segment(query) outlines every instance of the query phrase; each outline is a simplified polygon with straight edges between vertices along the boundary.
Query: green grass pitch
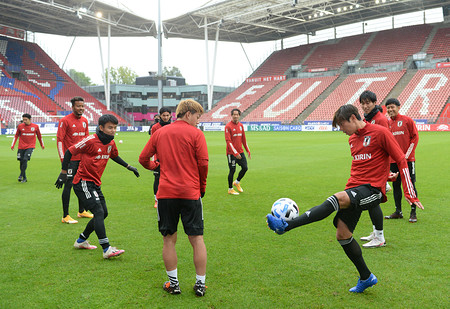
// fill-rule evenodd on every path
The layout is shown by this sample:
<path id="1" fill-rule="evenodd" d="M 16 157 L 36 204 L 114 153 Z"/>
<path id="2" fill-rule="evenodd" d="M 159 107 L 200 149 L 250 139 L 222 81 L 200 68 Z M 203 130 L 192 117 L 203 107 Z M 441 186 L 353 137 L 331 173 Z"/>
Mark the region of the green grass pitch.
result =
<path id="1" fill-rule="evenodd" d="M 204 298 L 196 298 L 192 290 L 195 274 L 192 259 L 192 250 L 180 224 L 177 248 L 181 295 L 168 295 L 161 289 L 166 276 L 162 259 L 162 238 L 157 229 L 157 219 L 152 192 L 153 174 L 139 166 L 138 157 L 149 136 L 145 133 L 119 133 L 115 140 L 124 140 L 118 146 L 121 158 L 140 170 L 140 178 L 113 162 L 109 162 L 104 174 L 102 187 L 109 210 L 106 227 L 111 244 L 125 250 L 125 254 L 115 260 L 103 260 L 100 250 L 74 250 L 73 243 L 88 221 L 81 218 L 79 224 L 62 225 L 61 191 L 53 187 L 60 170 L 55 141 L 49 136 L 44 137 L 47 149 L 35 149 L 27 171 L 28 183 L 18 183 L 19 167 L 15 151 L 10 151 L 11 137 L 0 136 L 0 233 L 0 308 L 308 308 L 449 308 L 449 247 L 447 243 L 450 193 L 449 174 L 450 135 L 446 132 L 421 132 L 416 156 L 417 188 L 425 210 L 418 210 L 418 224 L 408 223 L 409 207 L 404 201 L 405 219 L 384 222 L 387 247 L 363 250 L 366 263 L 379 279 L 379 284 L 360 295 L 349 294 L 348 289 L 356 284 L 358 274 L 336 240 L 331 216 L 322 221 L 293 230 L 279 237 L 267 228 L 265 218 L 275 200 L 282 197 L 294 198 L 302 212 L 321 203 L 330 195 L 343 189 L 348 178 L 351 159 L 346 136 L 340 132 L 247 132 L 247 138 L 252 154 L 247 175 L 242 182 L 244 193 L 238 196 L 227 195 L 227 166 L 223 132 L 206 132 L 210 161 L 206 195 L 204 199 L 205 241 L 208 252 L 207 281 L 208 290 Z M 371 232 L 372 227 L 366 211 L 362 216 L 354 235 L 356 239 Z M 389 201 L 381 206 L 386 215 L 394 210 L 392 193 L 388 193 Z M 72 191 L 70 215 L 76 217 L 77 208 L 76 197 Z M 98 246 L 98 241 L 94 233 L 90 241 Z"/>

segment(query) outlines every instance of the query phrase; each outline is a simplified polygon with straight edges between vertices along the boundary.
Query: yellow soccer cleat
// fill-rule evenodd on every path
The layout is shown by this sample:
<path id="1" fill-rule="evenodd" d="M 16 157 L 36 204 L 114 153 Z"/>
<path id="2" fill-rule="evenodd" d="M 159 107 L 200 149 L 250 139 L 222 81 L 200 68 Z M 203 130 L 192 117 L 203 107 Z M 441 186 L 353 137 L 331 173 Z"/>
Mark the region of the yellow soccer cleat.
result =
<path id="1" fill-rule="evenodd" d="M 240 194 L 233 189 L 229 189 L 228 192 L 228 194 L 234 195 L 238 195 Z"/>
<path id="2" fill-rule="evenodd" d="M 80 218 L 93 218 L 94 216 L 95 215 L 88 213 L 85 209 L 82 213 L 78 212 L 77 217 Z"/>
<path id="3" fill-rule="evenodd" d="M 242 193 L 243 191 L 242 187 L 241 189 L 240 183 L 238 183 L 235 181 L 234 180 L 233 184 L 236 188 L 238 191 Z"/>
<path id="4" fill-rule="evenodd" d="M 78 223 L 78 221 L 73 219 L 73 218 L 70 217 L 70 215 L 65 216 L 67 217 L 62 218 L 62 221 L 60 222 L 70 224 L 74 224 Z"/>

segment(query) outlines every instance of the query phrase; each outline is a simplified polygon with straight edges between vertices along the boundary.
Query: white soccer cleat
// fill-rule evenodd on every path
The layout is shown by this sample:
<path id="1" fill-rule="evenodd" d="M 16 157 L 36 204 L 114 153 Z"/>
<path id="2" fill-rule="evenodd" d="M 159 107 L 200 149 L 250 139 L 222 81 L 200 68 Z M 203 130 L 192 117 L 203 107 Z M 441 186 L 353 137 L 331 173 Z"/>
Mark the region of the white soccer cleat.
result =
<path id="1" fill-rule="evenodd" d="M 74 244 L 74 247 L 78 249 L 85 249 L 92 250 L 98 248 L 94 245 L 91 245 L 86 239 L 84 242 L 78 243 L 77 239 Z"/>
<path id="2" fill-rule="evenodd" d="M 361 239 L 359 240 L 366 241 L 370 241 L 374 239 L 375 237 L 375 233 L 373 232 L 368 236 L 359 238 Z"/>
<path id="3" fill-rule="evenodd" d="M 124 250 L 117 249 L 116 247 L 109 246 L 107 251 L 103 252 L 103 258 L 105 259 L 109 259 L 109 258 L 118 256 L 124 253 Z"/>
<path id="4" fill-rule="evenodd" d="M 384 240 L 379 239 L 378 237 L 374 237 L 371 241 L 367 243 L 362 245 L 365 248 L 373 248 L 382 247 L 386 246 L 386 241 Z"/>

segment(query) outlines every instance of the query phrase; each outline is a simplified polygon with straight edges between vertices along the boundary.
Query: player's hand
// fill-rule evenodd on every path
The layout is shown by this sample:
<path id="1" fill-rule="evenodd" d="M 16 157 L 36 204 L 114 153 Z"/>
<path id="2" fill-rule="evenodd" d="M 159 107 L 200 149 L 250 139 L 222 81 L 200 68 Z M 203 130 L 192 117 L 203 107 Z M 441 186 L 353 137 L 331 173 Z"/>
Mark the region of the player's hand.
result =
<path id="1" fill-rule="evenodd" d="M 251 153 L 249 151 L 248 156 L 250 160 L 251 158 Z"/>
<path id="2" fill-rule="evenodd" d="M 201 192 L 201 198 L 203 198 L 204 197 L 206 192 Z"/>
<path id="3" fill-rule="evenodd" d="M 412 202 L 407 198 L 405 196 L 405 198 L 411 206 L 412 205 L 414 204 L 417 207 L 421 209 L 424 209 L 424 207 L 419 200 L 415 201 L 416 202 Z"/>
<path id="4" fill-rule="evenodd" d="M 135 174 L 136 177 L 140 177 L 140 175 L 137 169 L 134 167 L 130 165 L 126 168 L 131 171 Z"/>
<path id="5" fill-rule="evenodd" d="M 240 160 L 241 158 L 242 160 L 242 156 L 239 154 L 238 153 L 235 157 Z"/>
<path id="6" fill-rule="evenodd" d="M 14 150 L 14 147 L 11 147 L 11 150 Z"/>
<path id="7" fill-rule="evenodd" d="M 55 183 L 56 188 L 58 189 L 62 188 L 65 183 L 66 183 L 67 179 L 67 174 L 61 173 L 60 173 L 56 182 Z"/>
<path id="8" fill-rule="evenodd" d="M 396 173 L 390 172 L 388 177 L 388 181 L 392 182 L 396 181 L 397 178 L 399 174 L 399 172 Z"/>

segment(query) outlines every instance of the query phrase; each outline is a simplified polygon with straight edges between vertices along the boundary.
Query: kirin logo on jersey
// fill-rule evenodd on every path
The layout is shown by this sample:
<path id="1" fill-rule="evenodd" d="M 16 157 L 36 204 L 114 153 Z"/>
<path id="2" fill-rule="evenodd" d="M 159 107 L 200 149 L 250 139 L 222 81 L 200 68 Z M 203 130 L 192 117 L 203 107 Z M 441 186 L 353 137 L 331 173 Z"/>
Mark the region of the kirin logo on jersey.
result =
<path id="1" fill-rule="evenodd" d="M 371 137 L 372 136 L 365 136 L 364 139 L 363 146 L 366 147 L 370 145 Z"/>
<path id="2" fill-rule="evenodd" d="M 402 121 L 398 121 L 397 126 L 400 127 L 402 126 L 403 122 Z"/>

